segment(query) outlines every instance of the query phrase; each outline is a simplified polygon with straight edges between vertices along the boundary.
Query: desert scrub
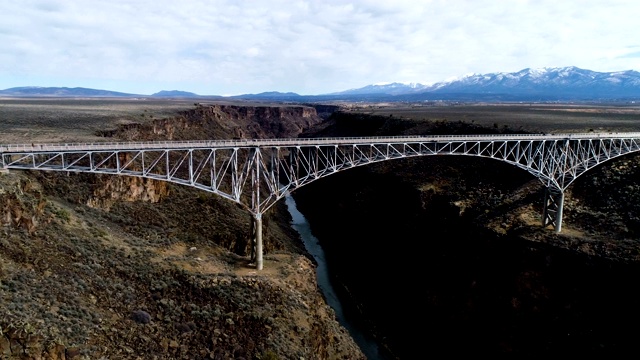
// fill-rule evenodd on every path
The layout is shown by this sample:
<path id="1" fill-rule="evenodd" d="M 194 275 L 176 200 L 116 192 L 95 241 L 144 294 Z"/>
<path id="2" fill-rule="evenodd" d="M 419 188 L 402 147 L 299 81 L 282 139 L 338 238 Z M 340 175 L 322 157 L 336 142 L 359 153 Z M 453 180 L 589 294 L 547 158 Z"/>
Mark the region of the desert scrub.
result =
<path id="1" fill-rule="evenodd" d="M 56 218 L 60 220 L 64 223 L 68 223 L 71 219 L 71 214 L 65 209 L 58 207 L 53 207 L 52 212 Z"/>
<path id="2" fill-rule="evenodd" d="M 63 294 L 56 294 L 55 288 L 45 283 L 39 282 L 33 278 L 25 285 L 26 277 L 22 276 L 11 280 L 7 283 L 5 295 L 1 298 L 3 305 L 3 316 L 0 320 L 0 326 L 6 326 L 14 323 L 31 324 L 31 328 L 38 329 L 38 334 L 47 339 L 60 339 L 67 344 L 84 342 L 87 335 L 86 320 L 91 318 L 87 316 L 90 310 L 80 307 L 79 301 L 71 301 L 66 305 L 53 305 L 48 301 L 52 295 L 59 296 Z M 30 288 L 34 286 L 41 286 L 51 291 L 44 296 L 29 296 Z M 70 294 L 68 292 L 63 295 L 71 299 L 78 294 Z M 28 328 L 22 327 L 23 330 Z"/>
<path id="3" fill-rule="evenodd" d="M 262 355 L 260 358 L 260 360 L 278 360 L 280 359 L 278 355 L 272 351 L 269 350 L 262 354 Z"/>

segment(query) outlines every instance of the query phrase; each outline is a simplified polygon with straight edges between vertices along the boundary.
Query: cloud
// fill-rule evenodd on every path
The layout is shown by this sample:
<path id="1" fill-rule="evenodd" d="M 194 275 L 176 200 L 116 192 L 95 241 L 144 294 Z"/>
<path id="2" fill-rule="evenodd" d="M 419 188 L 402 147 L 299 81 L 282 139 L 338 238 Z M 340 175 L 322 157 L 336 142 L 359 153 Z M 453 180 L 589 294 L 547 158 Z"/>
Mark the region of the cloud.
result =
<path id="1" fill-rule="evenodd" d="M 631 59 L 640 58 L 640 51 L 631 51 L 633 52 L 628 52 L 618 56 L 618 58 L 625 59 Z M 634 46 L 636 47 L 631 47 L 632 49 L 636 49 L 640 48 L 640 46 Z"/>
<path id="2" fill-rule="evenodd" d="M 119 88 L 113 89 L 147 94 L 162 90 L 156 87 L 180 88 L 202 94 L 244 93 L 276 90 L 312 94 L 332 92 L 374 83 L 399 81 L 430 83 L 465 74 L 572 65 L 598 71 L 613 71 L 637 67 L 630 49 L 637 26 L 635 17 L 640 5 L 630 1 L 586 1 L 577 6 L 572 2 L 518 0 L 507 2 L 489 0 L 373 1 L 274 0 L 270 1 L 192 0 L 179 1 L 115 0 L 107 2 L 90 2 L 78 0 L 0 2 L 0 88 L 23 85 L 20 81 L 67 81 L 56 85 L 95 87 L 105 83 Z"/>

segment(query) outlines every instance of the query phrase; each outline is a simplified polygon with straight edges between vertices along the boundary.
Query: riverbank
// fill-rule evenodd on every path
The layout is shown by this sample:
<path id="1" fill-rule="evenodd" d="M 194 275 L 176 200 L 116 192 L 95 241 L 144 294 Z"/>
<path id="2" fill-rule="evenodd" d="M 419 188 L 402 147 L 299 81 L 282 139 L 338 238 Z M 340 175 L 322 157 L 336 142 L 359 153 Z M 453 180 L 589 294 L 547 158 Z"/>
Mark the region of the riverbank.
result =
<path id="1" fill-rule="evenodd" d="M 288 194 L 285 198 L 288 211 L 292 218 L 292 226 L 299 234 L 307 251 L 313 258 L 316 265 L 316 275 L 318 286 L 327 304 L 334 310 L 337 320 L 344 326 L 366 356 L 368 360 L 385 360 L 389 358 L 383 354 L 375 340 L 371 335 L 357 312 L 349 307 L 356 307 L 350 301 L 351 299 L 338 295 L 332 282 L 332 278 L 323 249 L 319 241 L 313 234 L 309 224 L 304 216 L 297 208 L 296 202 L 292 196 Z"/>

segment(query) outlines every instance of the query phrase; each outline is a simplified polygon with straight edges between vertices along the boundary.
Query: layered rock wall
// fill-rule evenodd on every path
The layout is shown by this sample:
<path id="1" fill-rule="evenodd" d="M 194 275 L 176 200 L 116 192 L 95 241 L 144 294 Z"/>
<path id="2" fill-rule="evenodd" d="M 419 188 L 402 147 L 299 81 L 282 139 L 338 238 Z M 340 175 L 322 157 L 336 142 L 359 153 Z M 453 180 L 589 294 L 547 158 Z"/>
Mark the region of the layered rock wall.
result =
<path id="1" fill-rule="evenodd" d="M 253 138 L 287 138 L 296 137 L 305 129 L 322 121 L 315 108 L 304 106 L 248 106 L 226 105 L 198 105 L 193 109 L 182 112 L 177 117 L 166 119 L 159 119 L 148 122 L 122 125 L 117 129 L 99 133 L 103 136 L 113 137 L 124 140 L 179 140 Z"/>

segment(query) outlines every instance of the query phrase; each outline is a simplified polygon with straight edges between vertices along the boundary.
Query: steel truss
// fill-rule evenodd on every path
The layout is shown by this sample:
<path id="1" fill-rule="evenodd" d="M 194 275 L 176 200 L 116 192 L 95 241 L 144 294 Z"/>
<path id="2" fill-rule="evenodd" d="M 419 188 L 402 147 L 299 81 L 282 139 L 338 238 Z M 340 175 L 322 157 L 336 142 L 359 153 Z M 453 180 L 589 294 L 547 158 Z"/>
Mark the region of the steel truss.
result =
<path id="1" fill-rule="evenodd" d="M 210 192 L 245 206 L 254 218 L 254 259 L 258 269 L 262 269 L 262 214 L 288 193 L 317 179 L 354 167 L 392 159 L 432 155 L 458 155 L 477 156 L 504 161 L 527 171 L 539 179 L 546 187 L 542 225 L 553 225 L 557 233 L 561 231 L 564 191 L 578 176 L 601 163 L 615 157 L 640 150 L 640 133 L 616 133 L 605 134 L 591 133 L 587 134 L 524 135 L 482 135 L 291 139 L 167 142 L 68 144 L 0 145 L 0 168 L 81 172 L 135 176 L 171 182 Z"/>

